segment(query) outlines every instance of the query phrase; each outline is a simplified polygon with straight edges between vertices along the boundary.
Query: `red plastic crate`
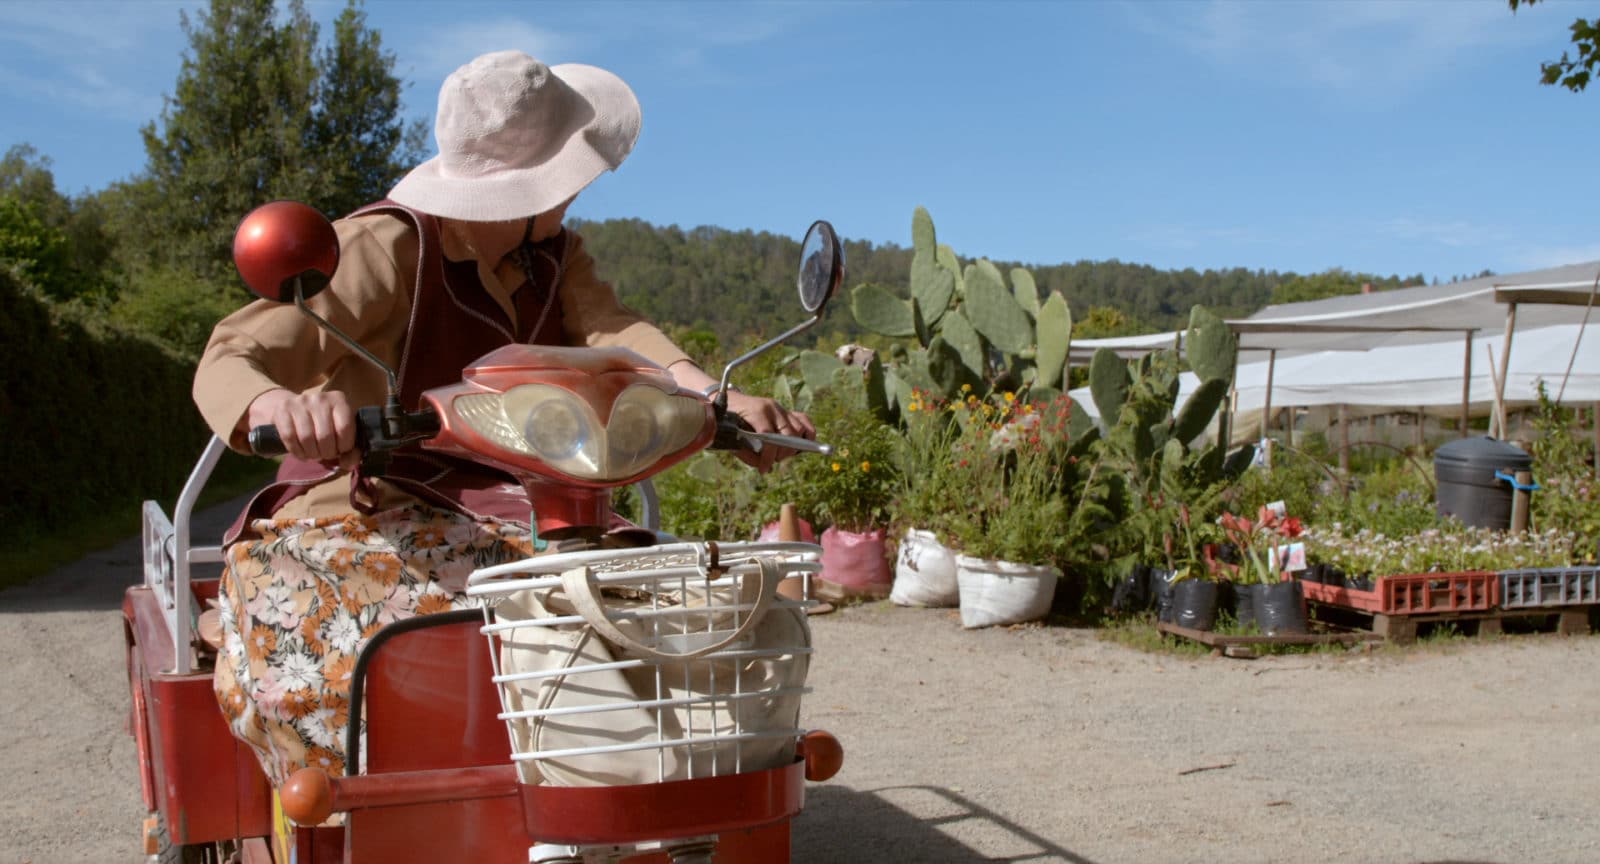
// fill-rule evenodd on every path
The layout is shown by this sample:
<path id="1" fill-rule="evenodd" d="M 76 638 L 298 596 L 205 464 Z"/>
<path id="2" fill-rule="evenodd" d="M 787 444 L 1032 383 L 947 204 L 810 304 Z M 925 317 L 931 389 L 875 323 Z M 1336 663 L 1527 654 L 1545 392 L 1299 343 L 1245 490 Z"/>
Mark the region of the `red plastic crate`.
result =
<path id="1" fill-rule="evenodd" d="M 1302 592 L 1306 600 L 1356 609 L 1373 613 L 1382 612 L 1380 595 L 1375 591 L 1360 591 L 1341 586 L 1334 586 L 1312 581 L 1301 580 Z"/>
<path id="2" fill-rule="evenodd" d="M 1464 571 L 1449 573 L 1428 573 L 1387 576 L 1379 579 L 1373 591 L 1360 591 L 1312 582 L 1302 582 L 1303 594 L 1308 600 L 1353 608 L 1376 614 L 1397 615 L 1479 611 L 1487 611 L 1498 605 L 1500 582 L 1497 573 L 1486 571 Z"/>

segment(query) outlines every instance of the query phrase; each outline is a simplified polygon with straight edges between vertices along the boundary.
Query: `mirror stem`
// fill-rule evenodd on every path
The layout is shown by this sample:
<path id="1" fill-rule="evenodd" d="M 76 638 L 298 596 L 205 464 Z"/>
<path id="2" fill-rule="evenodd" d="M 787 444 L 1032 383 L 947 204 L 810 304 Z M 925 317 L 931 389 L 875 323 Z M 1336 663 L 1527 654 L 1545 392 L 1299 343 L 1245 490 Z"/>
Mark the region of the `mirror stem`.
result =
<path id="1" fill-rule="evenodd" d="M 725 409 L 727 404 L 730 376 L 734 369 L 775 346 L 812 327 L 823 318 L 820 310 L 814 317 L 773 338 L 729 362 L 723 371 L 718 388 L 715 403 L 719 408 Z"/>
<path id="2" fill-rule="evenodd" d="M 387 377 L 389 394 L 393 398 L 398 398 L 399 389 L 396 373 L 386 364 L 363 346 L 352 339 L 308 307 L 304 298 L 300 276 L 295 278 L 295 305 L 304 314 L 308 316 L 324 330 L 337 338 L 353 351 L 363 357 L 383 371 Z"/>

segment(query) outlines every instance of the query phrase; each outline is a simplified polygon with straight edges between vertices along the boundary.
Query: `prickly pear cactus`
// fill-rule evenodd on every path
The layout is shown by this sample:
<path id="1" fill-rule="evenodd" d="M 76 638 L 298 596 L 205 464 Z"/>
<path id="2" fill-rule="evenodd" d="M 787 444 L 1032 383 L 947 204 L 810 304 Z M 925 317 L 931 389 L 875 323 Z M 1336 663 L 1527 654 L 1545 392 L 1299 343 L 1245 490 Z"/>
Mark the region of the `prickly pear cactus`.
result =
<path id="1" fill-rule="evenodd" d="M 980 259 L 963 268 L 950 246 L 939 244 L 933 222 L 925 208 L 917 207 L 912 220 L 913 253 L 909 297 L 901 297 L 878 285 L 859 285 L 852 293 L 851 310 L 859 324 L 872 332 L 898 339 L 915 339 L 902 358 L 889 363 L 882 387 L 923 387 L 950 399 L 956 397 L 962 384 L 981 390 L 991 387 L 1026 388 L 1037 397 L 1053 397 L 1063 388 L 1073 320 L 1064 298 L 1055 291 L 1042 304 L 1032 274 L 1019 266 L 1006 275 L 989 260 Z M 894 393 L 886 392 L 871 404 L 886 406 L 891 415 L 898 402 Z"/>
<path id="2" fill-rule="evenodd" d="M 1191 313 L 1184 358 L 1202 381 L 1176 414 L 1180 364 L 1179 350 L 1170 347 L 1127 362 L 1106 349 L 1096 353 L 1090 365 L 1090 385 L 1104 432 L 1094 447 L 1103 481 L 1092 489 L 1105 529 L 1103 576 L 1112 581 L 1125 575 L 1134 563 L 1158 563 L 1180 507 L 1190 519 L 1208 523 L 1220 511 L 1223 490 L 1247 467 L 1253 453 L 1249 447 L 1228 455 L 1225 433 L 1212 442 L 1200 443 L 1199 438 L 1214 418 L 1227 418 L 1226 400 L 1237 354 L 1237 340 L 1223 319 L 1198 306 Z"/>

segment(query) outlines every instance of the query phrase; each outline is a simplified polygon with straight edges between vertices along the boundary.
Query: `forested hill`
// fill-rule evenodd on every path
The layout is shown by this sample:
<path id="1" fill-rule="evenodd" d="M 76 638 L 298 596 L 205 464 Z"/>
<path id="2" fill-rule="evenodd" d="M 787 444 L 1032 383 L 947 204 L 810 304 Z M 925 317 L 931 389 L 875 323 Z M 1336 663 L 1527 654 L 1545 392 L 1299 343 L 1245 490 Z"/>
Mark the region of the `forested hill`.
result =
<path id="1" fill-rule="evenodd" d="M 764 232 L 736 231 L 712 227 L 658 227 L 634 218 L 600 221 L 569 221 L 584 237 L 603 277 L 615 284 L 624 302 L 655 320 L 680 330 L 709 331 L 726 347 L 753 333 L 769 334 L 801 318 L 794 293 L 794 274 L 800 248 L 796 240 Z M 1362 279 L 1380 288 L 1397 287 L 1403 280 L 1334 272 L 1313 277 L 1244 268 L 1172 271 L 1112 260 L 1029 267 L 1041 292 L 1062 291 L 1077 321 L 1095 325 L 1080 329 L 1080 335 L 1118 335 L 1183 327 L 1191 305 L 1204 304 L 1227 316 L 1244 316 L 1283 296 L 1286 289 L 1331 282 L 1330 293 L 1357 290 Z M 910 248 L 846 240 L 847 290 L 863 282 L 877 282 L 906 297 L 912 252 Z M 838 299 L 817 336 L 830 344 L 863 335 L 849 313 L 847 296 Z M 996 262 L 1007 272 L 1013 263 Z"/>

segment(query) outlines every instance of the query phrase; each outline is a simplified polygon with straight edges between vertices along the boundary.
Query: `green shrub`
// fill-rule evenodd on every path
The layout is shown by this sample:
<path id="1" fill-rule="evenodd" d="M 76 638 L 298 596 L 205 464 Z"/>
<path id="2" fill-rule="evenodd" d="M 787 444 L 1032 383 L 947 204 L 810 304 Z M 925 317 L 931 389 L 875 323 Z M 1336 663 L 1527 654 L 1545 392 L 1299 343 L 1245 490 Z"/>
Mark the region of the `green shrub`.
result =
<path id="1" fill-rule="evenodd" d="M 1324 526 L 1339 525 L 1342 533 L 1351 534 L 1363 530 L 1389 537 L 1403 537 L 1446 526 L 1446 521 L 1437 515 L 1431 469 L 1406 458 L 1397 458 L 1382 464 L 1370 472 L 1354 478 L 1348 495 L 1328 495 L 1320 500 L 1315 516 L 1316 522 Z"/>
<path id="2" fill-rule="evenodd" d="M 1308 521 L 1315 517 L 1319 501 L 1331 496 L 1339 496 L 1339 486 L 1319 459 L 1279 447 L 1274 452 L 1273 467 L 1269 470 L 1262 466 L 1253 467 L 1243 474 L 1236 485 L 1233 512 L 1253 519 L 1261 506 L 1277 501 L 1284 502 L 1287 514 Z"/>
<path id="3" fill-rule="evenodd" d="M 1576 533 L 1593 541 L 1600 538 L 1600 484 L 1590 461 L 1594 452 L 1590 430 L 1584 430 L 1576 420 L 1573 412 L 1550 400 L 1542 382 L 1539 386 L 1539 405 L 1533 420 L 1535 435 L 1531 445 L 1534 478 L 1542 488 L 1531 495 L 1531 515 L 1534 526 L 1541 530 L 1554 530 Z"/>
<path id="4" fill-rule="evenodd" d="M 141 499 L 174 497 L 209 435 L 190 399 L 193 366 L 165 348 L 124 329 L 93 320 L 80 306 L 52 303 L 14 268 L 0 270 L 0 366 L 6 370 L 0 401 L 0 453 L 6 454 L 0 476 L 7 494 L 0 496 L 0 542 L 27 542 L 83 518 L 113 510 L 137 510 Z"/>

